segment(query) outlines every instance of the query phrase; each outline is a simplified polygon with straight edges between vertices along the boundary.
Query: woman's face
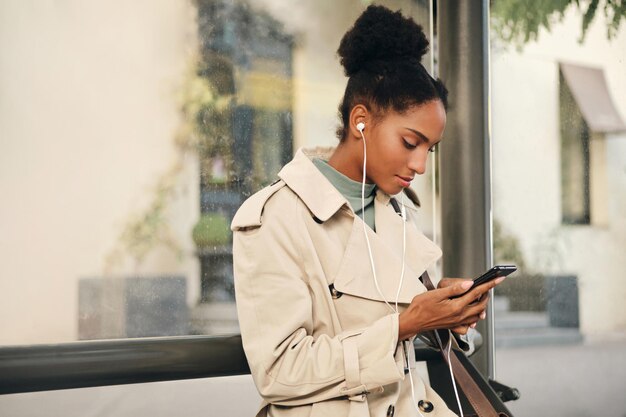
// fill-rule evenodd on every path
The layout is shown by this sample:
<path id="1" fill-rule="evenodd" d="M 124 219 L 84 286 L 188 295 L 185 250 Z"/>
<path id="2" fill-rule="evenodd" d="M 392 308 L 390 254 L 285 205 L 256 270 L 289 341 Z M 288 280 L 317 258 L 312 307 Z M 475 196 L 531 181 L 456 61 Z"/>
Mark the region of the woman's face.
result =
<path id="1" fill-rule="evenodd" d="M 368 182 L 374 183 L 383 191 L 392 195 L 399 193 L 403 188 L 408 187 L 416 174 L 421 176 L 425 171 L 429 153 L 441 139 L 446 123 L 446 112 L 440 100 L 435 100 L 413 107 L 401 114 L 390 110 L 379 120 L 370 127 L 366 125 L 363 133 L 366 139 L 367 151 L 366 177 Z"/>

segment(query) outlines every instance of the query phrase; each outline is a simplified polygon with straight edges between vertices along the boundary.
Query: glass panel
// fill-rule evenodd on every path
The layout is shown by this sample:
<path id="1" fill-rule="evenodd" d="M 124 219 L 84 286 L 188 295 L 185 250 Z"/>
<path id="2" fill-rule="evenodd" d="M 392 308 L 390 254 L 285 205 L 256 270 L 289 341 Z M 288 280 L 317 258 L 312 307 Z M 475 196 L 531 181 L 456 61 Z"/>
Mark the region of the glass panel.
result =
<path id="1" fill-rule="evenodd" d="M 495 309 L 497 380 L 520 390 L 522 399 L 508 404 L 515 416 L 623 416 L 626 409 L 623 389 L 626 378 L 626 282 L 623 278 L 626 261 L 626 133 L 622 131 L 593 131 L 579 107 L 581 100 L 593 100 L 594 96 L 575 95 L 561 73 L 561 63 L 602 69 L 614 104 L 623 119 L 626 114 L 626 27 L 611 23 L 612 6 L 597 9 L 592 20 L 583 3 L 561 2 L 557 11 L 549 1 L 527 13 L 519 13 L 517 0 L 495 0 L 492 9 L 492 108 L 494 231 L 495 260 L 499 263 L 516 263 L 520 269 L 496 290 Z"/>
<path id="2" fill-rule="evenodd" d="M 244 198 L 275 180 L 278 171 L 299 147 L 336 145 L 337 109 L 346 81 L 335 53 L 342 35 L 369 2 L 258 0 L 254 1 L 200 0 L 155 5 L 132 2 L 121 7 L 107 2 L 0 3 L 0 195 L 4 196 L 0 211 L 0 345 L 50 343 L 91 339 L 237 332 L 237 325 L 233 294 L 230 220 Z M 428 28 L 431 21 L 428 0 L 391 0 L 382 2 L 393 9 L 400 9 Z M 414 185 L 423 205 L 422 226 L 427 234 L 433 235 L 431 176 L 426 176 Z"/>

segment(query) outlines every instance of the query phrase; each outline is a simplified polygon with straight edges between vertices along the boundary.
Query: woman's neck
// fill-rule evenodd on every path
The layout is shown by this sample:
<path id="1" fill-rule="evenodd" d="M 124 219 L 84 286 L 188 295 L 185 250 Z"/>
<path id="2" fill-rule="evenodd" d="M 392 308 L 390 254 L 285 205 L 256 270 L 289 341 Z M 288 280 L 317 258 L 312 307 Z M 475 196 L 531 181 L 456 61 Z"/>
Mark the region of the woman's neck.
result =
<path id="1" fill-rule="evenodd" d="M 363 181 L 363 172 L 362 168 L 363 160 L 363 149 L 357 145 L 363 146 L 359 141 L 348 138 L 338 145 L 328 160 L 328 164 L 336 170 L 354 181 L 361 182 Z M 366 179 L 366 183 L 372 183 L 367 178 Z"/>

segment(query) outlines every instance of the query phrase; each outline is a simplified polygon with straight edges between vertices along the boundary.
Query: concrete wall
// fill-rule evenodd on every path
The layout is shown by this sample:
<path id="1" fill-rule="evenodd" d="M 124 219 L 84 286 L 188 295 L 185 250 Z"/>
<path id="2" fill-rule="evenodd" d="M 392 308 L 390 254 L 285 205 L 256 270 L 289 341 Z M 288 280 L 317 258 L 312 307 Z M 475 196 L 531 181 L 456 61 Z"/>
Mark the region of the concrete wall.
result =
<path id="1" fill-rule="evenodd" d="M 592 208 L 603 216 L 593 218 L 592 225 L 569 226 L 561 225 L 559 101 L 559 61 L 603 68 L 612 97 L 622 118 L 626 118 L 626 33 L 623 27 L 618 37 L 611 42 L 606 41 L 604 18 L 599 10 L 583 45 L 576 42 L 580 35 L 581 19 L 572 9 L 563 23 L 555 26 L 551 33 L 542 32 L 537 42 L 530 43 L 520 52 L 506 48 L 494 41 L 492 47 L 492 112 L 494 217 L 502 222 L 509 232 L 519 238 L 528 266 L 536 272 L 560 274 L 575 274 L 579 277 L 581 329 L 586 336 L 626 330 L 626 282 L 623 278 L 626 267 L 626 172 L 626 133 L 606 135 L 605 141 L 592 144 Z"/>

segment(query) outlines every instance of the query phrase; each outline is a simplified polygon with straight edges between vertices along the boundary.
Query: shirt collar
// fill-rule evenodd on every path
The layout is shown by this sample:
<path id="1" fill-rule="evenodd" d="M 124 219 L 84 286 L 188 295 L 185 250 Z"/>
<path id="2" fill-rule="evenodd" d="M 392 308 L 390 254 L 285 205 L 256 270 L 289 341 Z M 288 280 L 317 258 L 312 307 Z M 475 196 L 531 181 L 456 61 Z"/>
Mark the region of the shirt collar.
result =
<path id="1" fill-rule="evenodd" d="M 329 219 L 344 206 L 349 207 L 348 203 L 341 193 L 334 187 L 312 162 L 313 156 L 328 160 L 334 148 L 319 148 L 309 149 L 299 148 L 293 159 L 281 169 L 278 175 L 300 198 L 316 218 L 323 222 Z M 389 204 L 390 196 L 377 188 L 375 192 L 375 199 L 385 205 Z"/>
<path id="2" fill-rule="evenodd" d="M 362 191 L 364 191 L 364 202 L 367 207 L 374 200 L 374 193 L 376 185 L 372 183 L 367 183 L 363 188 L 361 182 L 353 180 L 329 165 L 327 161 L 322 158 L 316 157 L 311 160 L 318 169 L 348 201 L 355 212 L 360 212 L 362 204 Z"/>

